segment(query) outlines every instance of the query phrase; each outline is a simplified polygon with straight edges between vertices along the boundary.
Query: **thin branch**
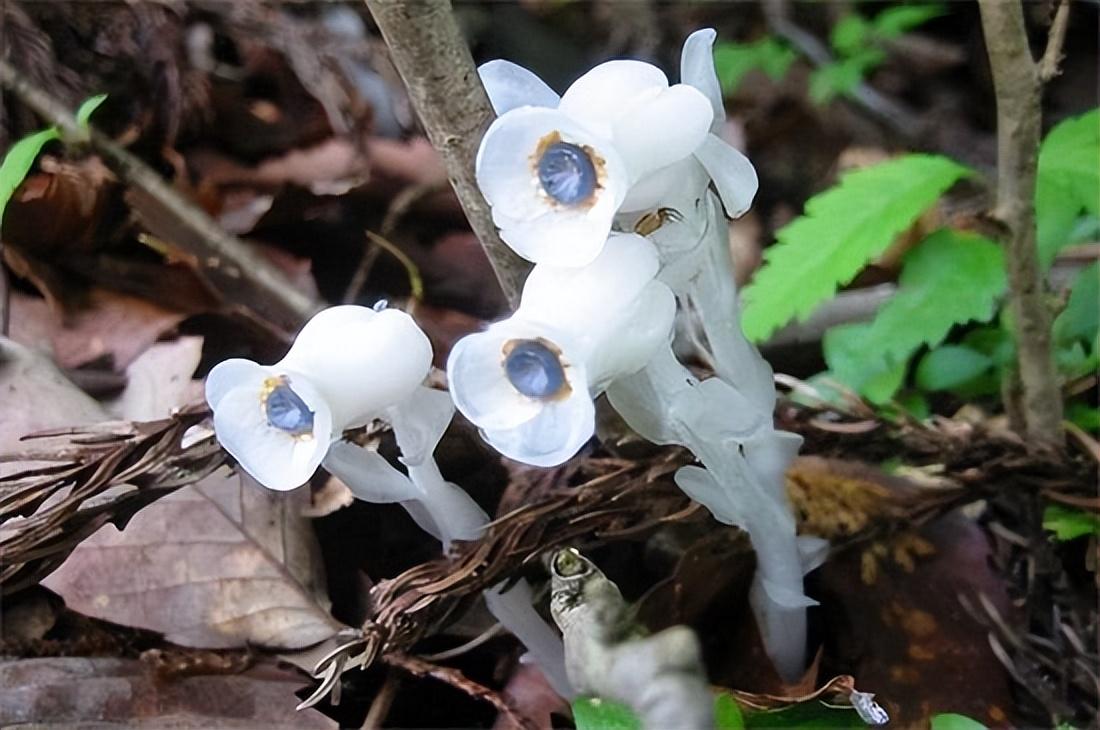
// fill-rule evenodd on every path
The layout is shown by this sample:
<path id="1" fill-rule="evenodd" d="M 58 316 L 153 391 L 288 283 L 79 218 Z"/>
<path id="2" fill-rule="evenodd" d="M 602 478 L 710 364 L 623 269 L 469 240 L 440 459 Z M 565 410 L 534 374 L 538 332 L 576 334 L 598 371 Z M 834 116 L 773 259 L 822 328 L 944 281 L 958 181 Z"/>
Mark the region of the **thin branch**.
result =
<path id="1" fill-rule="evenodd" d="M 834 59 L 826 46 L 812 34 L 801 28 L 789 18 L 788 0 L 764 0 L 765 19 L 771 32 L 785 40 L 817 68 L 833 63 Z M 853 89 L 850 97 L 845 97 L 906 140 L 916 140 L 918 129 L 911 120 L 914 114 L 898 102 L 885 96 L 866 83 L 861 82 Z"/>
<path id="2" fill-rule="evenodd" d="M 460 203 L 492 266 L 506 297 L 515 306 L 529 267 L 499 238 L 488 207 L 476 183 L 474 165 L 479 142 L 494 113 L 481 84 L 468 47 L 455 21 L 449 0 L 365 0 L 389 49 L 392 60 L 407 87 L 410 100 L 431 142 L 441 155 Z"/>
<path id="3" fill-rule="evenodd" d="M 1058 6 L 1049 30 L 1046 48 L 1039 62 L 1039 78 L 1045 84 L 1060 74 L 1060 63 L 1063 57 L 1062 50 L 1068 26 L 1071 4 L 1071 0 L 1062 0 Z"/>
<path id="4" fill-rule="evenodd" d="M 1004 225 L 1009 286 L 1009 302 L 1014 321 L 1024 434 L 1032 444 L 1058 448 L 1064 444 L 1062 425 L 1062 404 L 1051 346 L 1051 313 L 1044 299 L 1044 290 L 1037 257 L 1035 214 L 1034 203 L 1041 121 L 1041 82 L 1039 69 L 1031 56 L 1021 4 L 1016 0 L 980 0 L 981 17 L 997 102 L 998 167 L 997 198 L 993 217 Z"/>
<path id="5" fill-rule="evenodd" d="M 173 231 L 177 235 L 162 235 L 155 229 L 153 233 L 168 240 L 193 257 L 200 274 L 218 282 L 216 288 L 237 303 L 253 310 L 283 330 L 292 331 L 319 308 L 319 304 L 298 290 L 270 261 L 235 237 L 227 233 L 201 209 L 185 199 L 144 162 L 93 128 L 82 129 L 67 106 L 37 86 L 18 70 L 0 58 L 0 86 L 9 90 L 33 111 L 61 131 L 63 140 L 70 144 L 88 144 L 145 205 L 138 206 L 152 219 L 144 222 L 152 228 Z"/>

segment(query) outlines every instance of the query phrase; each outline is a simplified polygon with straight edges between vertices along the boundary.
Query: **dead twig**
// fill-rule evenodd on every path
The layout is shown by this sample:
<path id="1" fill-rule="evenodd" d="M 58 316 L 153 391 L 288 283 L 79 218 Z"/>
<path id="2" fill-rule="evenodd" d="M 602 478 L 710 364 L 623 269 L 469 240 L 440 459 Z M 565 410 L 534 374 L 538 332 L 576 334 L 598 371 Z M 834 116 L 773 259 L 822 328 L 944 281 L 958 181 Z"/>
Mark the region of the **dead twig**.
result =
<path id="1" fill-rule="evenodd" d="M 88 144 L 131 190 L 131 199 L 144 223 L 156 237 L 170 241 L 191 257 L 198 272 L 212 282 L 216 290 L 226 295 L 229 300 L 252 311 L 284 332 L 292 332 L 321 306 L 293 286 L 281 271 L 259 253 L 225 231 L 201 209 L 184 198 L 145 163 L 109 138 L 92 128 L 82 128 L 66 106 L 5 61 L 0 58 L 0 87 L 9 90 L 31 109 L 62 132 L 62 139 L 69 144 Z"/>
<path id="2" fill-rule="evenodd" d="M 410 99 L 431 142 L 441 155 L 460 203 L 491 264 L 504 293 L 514 308 L 529 267 L 499 238 L 488 206 L 477 185 L 474 173 L 474 161 L 483 132 L 493 118 L 492 108 L 481 84 L 469 50 L 454 19 L 449 0 L 365 0 L 390 50 L 391 58 L 407 87 Z"/>
<path id="3" fill-rule="evenodd" d="M 456 669 L 433 664 L 417 657 L 399 652 L 394 652 L 383 657 L 383 661 L 390 666 L 398 668 L 418 678 L 430 677 L 445 683 L 475 699 L 481 700 L 489 703 L 516 725 L 527 730 L 537 730 L 537 725 L 514 707 L 499 693 L 466 677 L 462 672 Z"/>

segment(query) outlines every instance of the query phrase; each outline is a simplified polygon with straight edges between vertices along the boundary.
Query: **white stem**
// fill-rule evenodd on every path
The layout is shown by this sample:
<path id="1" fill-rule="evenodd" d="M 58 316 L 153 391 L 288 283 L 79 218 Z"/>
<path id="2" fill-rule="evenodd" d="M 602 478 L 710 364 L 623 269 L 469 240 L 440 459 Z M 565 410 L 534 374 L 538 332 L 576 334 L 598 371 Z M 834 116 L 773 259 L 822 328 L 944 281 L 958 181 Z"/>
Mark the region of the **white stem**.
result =
<path id="1" fill-rule="evenodd" d="M 651 442 L 680 444 L 693 452 L 712 479 L 708 482 L 678 478 L 681 487 L 691 486 L 690 496 L 705 506 L 721 522 L 738 525 L 748 531 L 758 562 L 750 599 L 769 656 L 785 679 L 792 681 L 800 675 L 804 661 L 806 627 L 805 606 L 812 604 L 803 594 L 803 563 L 795 530 L 795 524 L 782 479 L 783 468 L 797 448 L 798 438 L 773 430 L 770 412 L 760 414 L 740 393 L 717 378 L 700 383 L 676 358 L 669 347 L 661 350 L 640 373 L 618 380 L 608 390 L 608 399 L 628 424 Z"/>

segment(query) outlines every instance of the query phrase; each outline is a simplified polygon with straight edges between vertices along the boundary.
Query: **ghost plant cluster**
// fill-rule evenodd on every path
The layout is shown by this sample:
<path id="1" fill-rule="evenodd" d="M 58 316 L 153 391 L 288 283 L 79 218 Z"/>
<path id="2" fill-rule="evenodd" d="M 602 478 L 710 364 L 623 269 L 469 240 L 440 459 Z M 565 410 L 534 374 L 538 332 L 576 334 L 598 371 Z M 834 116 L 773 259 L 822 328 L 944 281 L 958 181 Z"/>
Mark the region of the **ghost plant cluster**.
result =
<path id="1" fill-rule="evenodd" d="M 802 668 L 807 605 L 801 580 L 823 545 L 797 536 L 782 476 L 800 443 L 799 437 L 773 429 L 774 391 L 770 369 L 741 333 L 725 221 L 746 211 L 757 190 L 756 172 L 746 158 L 716 136 L 725 112 L 712 60 L 713 30 L 700 30 L 688 38 L 681 57 L 681 83 L 672 85 L 658 68 L 638 61 L 613 61 L 594 67 L 559 97 L 532 73 L 507 61 L 492 61 L 479 70 L 497 116 L 481 143 L 476 174 L 504 242 L 534 264 L 515 314 L 457 342 L 446 365 L 451 396 L 422 385 L 432 362 L 429 342 L 410 317 L 399 311 L 342 306 L 323 311 L 306 324 L 285 358 L 269 368 L 239 359 L 220 363 L 208 377 L 207 392 L 219 440 L 247 472 L 267 487 L 286 490 L 305 482 L 320 464 L 346 482 L 356 496 L 371 502 L 400 502 L 423 528 L 445 543 L 475 537 L 489 519 L 462 490 L 442 478 L 432 456 L 456 405 L 494 448 L 511 459 L 537 466 L 556 466 L 576 454 L 595 432 L 594 399 L 603 393 L 625 421 L 645 439 L 690 448 L 702 466 L 685 466 L 676 475 L 677 484 L 722 522 L 745 528 L 757 553 L 758 568 L 750 599 L 769 654 L 784 675 L 794 678 Z M 529 586 L 486 592 L 489 609 L 521 639 L 562 691 L 561 648 L 531 607 Z M 717 375 L 700 381 L 676 359 L 671 344 L 677 307 L 698 313 Z M 407 476 L 375 452 L 343 439 L 344 431 L 379 419 L 392 424 Z"/>

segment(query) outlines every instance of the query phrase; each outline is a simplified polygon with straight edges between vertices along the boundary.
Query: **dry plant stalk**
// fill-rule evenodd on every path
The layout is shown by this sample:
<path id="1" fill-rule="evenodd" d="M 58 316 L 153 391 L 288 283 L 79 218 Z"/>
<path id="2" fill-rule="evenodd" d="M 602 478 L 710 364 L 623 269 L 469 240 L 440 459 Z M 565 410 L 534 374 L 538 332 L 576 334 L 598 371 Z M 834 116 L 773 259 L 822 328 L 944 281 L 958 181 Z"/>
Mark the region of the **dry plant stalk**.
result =
<path id="1" fill-rule="evenodd" d="M 188 407 L 170 419 L 145 423 L 108 423 L 45 435 L 68 435 L 68 442 L 64 448 L 27 453 L 25 460 L 60 462 L 0 478 L 0 594 L 10 594 L 31 586 L 56 569 L 79 543 L 109 522 L 122 529 L 131 515 L 158 498 L 201 479 L 229 461 L 212 437 L 184 449 L 181 444 L 185 431 L 209 418 L 205 405 Z"/>
<path id="2" fill-rule="evenodd" d="M 529 267 L 499 238 L 488 206 L 477 185 L 474 173 L 474 162 L 481 137 L 494 115 L 485 91 L 481 84 L 466 41 L 462 36 L 453 16 L 450 0 L 366 0 L 367 5 L 390 51 L 391 58 L 407 87 L 410 100 L 431 143 L 441 155 L 460 204 L 483 248 L 506 296 L 514 309 Z"/>
<path id="3" fill-rule="evenodd" d="M 998 153 L 997 201 L 992 216 L 1005 226 L 1006 258 L 1009 282 L 1009 303 L 1014 322 L 1021 403 L 1017 412 L 1024 422 L 1018 426 L 1027 439 L 1036 445 L 1058 449 L 1063 448 L 1062 402 L 1051 342 L 1052 315 L 1044 299 L 1043 281 L 1038 264 L 1034 202 L 1041 126 L 1041 93 L 1043 80 L 1055 74 L 1051 69 L 1060 52 L 1068 3 L 1064 2 L 1050 37 L 1050 43 L 1042 64 L 1034 62 L 1030 50 L 1021 3 L 1017 0 L 980 0 L 981 20 L 996 93 Z"/>

